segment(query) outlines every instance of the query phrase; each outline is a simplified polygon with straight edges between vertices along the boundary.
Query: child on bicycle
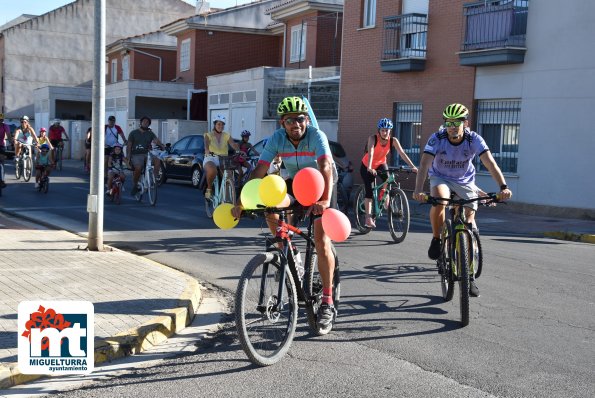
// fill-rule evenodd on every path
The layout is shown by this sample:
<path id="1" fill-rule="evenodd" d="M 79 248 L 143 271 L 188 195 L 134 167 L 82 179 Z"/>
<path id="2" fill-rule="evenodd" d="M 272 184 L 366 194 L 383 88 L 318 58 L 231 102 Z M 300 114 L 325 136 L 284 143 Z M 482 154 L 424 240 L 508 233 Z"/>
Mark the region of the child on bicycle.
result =
<path id="1" fill-rule="evenodd" d="M 125 178 L 124 167 L 128 162 L 122 151 L 122 145 L 118 142 L 113 145 L 112 151 L 108 158 L 108 189 L 109 187 L 108 195 L 112 195 L 112 185 L 114 176 L 118 175 L 123 185 Z"/>
<path id="2" fill-rule="evenodd" d="M 379 171 L 386 173 L 388 171 L 387 156 L 390 152 L 391 146 L 395 148 L 402 159 L 411 167 L 414 172 L 418 170 L 402 148 L 397 138 L 391 136 L 391 131 L 393 127 L 392 121 L 387 118 L 381 118 L 377 124 L 377 132 L 373 135 L 368 137 L 365 154 L 362 159 L 362 164 L 360 168 L 360 174 L 363 180 L 365 188 L 365 199 L 364 203 L 366 215 L 365 220 L 365 226 L 369 228 L 376 228 L 375 221 L 371 215 L 373 192 L 372 185 Z M 388 195 L 384 195 L 384 206 L 388 207 Z"/>
<path id="3" fill-rule="evenodd" d="M 42 174 L 42 172 L 45 177 L 49 177 L 51 169 L 49 169 L 55 165 L 53 153 L 50 149 L 49 145 L 47 143 L 41 145 L 40 150 L 37 154 L 35 159 L 36 167 L 36 176 L 35 189 L 38 189 Z"/>
<path id="4" fill-rule="evenodd" d="M 454 103 L 449 105 L 443 110 L 444 128 L 433 134 L 426 145 L 420 163 L 420 171 L 417 176 L 413 198 L 421 202 L 426 201 L 426 196 L 422 189 L 428 173 L 430 180 L 431 196 L 441 198 L 449 198 L 451 192 L 464 199 L 470 199 L 478 197 L 478 189 L 475 183 L 475 168 L 472 162 L 477 155 L 492 177 L 500 187 L 500 200 L 508 200 L 513 194 L 508 187 L 501 171 L 483 138 L 475 132 L 470 130 L 468 121 L 469 111 L 463 104 Z M 445 220 L 445 204 L 432 206 L 430 210 L 430 218 L 433 236 L 428 252 L 429 259 L 436 260 L 440 257 L 441 249 L 440 233 Z M 477 202 L 473 202 L 464 208 L 467 221 L 475 227 L 475 212 L 477 208 Z M 472 276 L 470 276 L 470 296 L 479 297 L 479 291 Z"/>
<path id="5" fill-rule="evenodd" d="M 252 164 L 246 158 L 252 156 L 257 156 L 260 154 L 253 149 L 253 145 L 249 141 L 250 135 L 251 137 L 251 132 L 247 130 L 242 130 L 241 135 L 242 140 L 239 144 L 240 154 L 241 154 L 238 159 L 239 166 L 238 170 L 239 174 L 239 181 L 242 182 L 244 174 L 249 174 L 252 170 Z M 246 171 L 243 169 L 246 168 Z"/>

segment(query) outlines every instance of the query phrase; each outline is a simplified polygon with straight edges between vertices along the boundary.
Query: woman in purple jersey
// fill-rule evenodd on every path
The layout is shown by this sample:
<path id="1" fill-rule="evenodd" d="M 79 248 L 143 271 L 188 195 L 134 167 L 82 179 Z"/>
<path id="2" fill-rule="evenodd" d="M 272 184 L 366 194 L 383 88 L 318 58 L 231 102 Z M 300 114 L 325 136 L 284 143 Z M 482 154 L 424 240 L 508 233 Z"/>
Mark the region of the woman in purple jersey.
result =
<path id="1" fill-rule="evenodd" d="M 451 192 L 464 199 L 477 198 L 479 190 L 475 184 L 475 168 L 473 164 L 473 160 L 476 154 L 500 187 L 500 196 L 502 200 L 508 200 L 513 194 L 508 187 L 501 171 L 482 137 L 468 128 L 468 109 L 462 104 L 453 103 L 447 106 L 443 113 L 445 128 L 433 134 L 426 145 L 421 160 L 413 198 L 421 202 L 425 201 L 423 186 L 428 173 L 430 178 L 431 197 L 449 198 Z M 445 204 L 431 207 L 430 216 L 433 237 L 428 252 L 430 259 L 435 260 L 439 258 L 441 250 L 440 234 L 445 218 Z M 465 208 L 467 220 L 475 226 L 474 218 L 478 202 L 474 202 Z M 479 291 L 474 281 L 470 282 L 470 296 L 479 297 Z"/>

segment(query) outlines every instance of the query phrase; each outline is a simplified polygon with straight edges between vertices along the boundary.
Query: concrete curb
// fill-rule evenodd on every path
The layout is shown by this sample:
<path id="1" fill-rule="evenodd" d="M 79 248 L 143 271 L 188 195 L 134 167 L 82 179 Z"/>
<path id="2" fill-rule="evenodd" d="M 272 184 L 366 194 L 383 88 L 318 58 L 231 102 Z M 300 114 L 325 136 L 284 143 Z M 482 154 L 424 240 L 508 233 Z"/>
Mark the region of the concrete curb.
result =
<path id="1" fill-rule="evenodd" d="M 571 241 L 582 242 L 586 243 L 595 244 L 595 235 L 589 234 L 584 234 L 569 232 L 556 231 L 554 232 L 544 232 L 544 236 L 557 239 Z"/>
<path id="2" fill-rule="evenodd" d="M 172 268 L 166 267 L 183 275 L 187 282 L 186 288 L 178 300 L 178 307 L 163 311 L 167 314 L 155 318 L 139 326 L 120 333 L 115 336 L 102 340 L 96 340 L 94 352 L 95 365 L 111 361 L 115 359 L 137 354 L 161 343 L 190 324 L 193 320 L 202 298 L 200 285 L 197 280 Z M 8 388 L 42 378 L 49 375 L 26 375 L 21 373 L 18 367 L 18 363 L 12 363 L 4 364 L 0 363 L 0 389 Z M 166 266 L 148 259 L 140 257 L 142 260 L 162 267 Z"/>

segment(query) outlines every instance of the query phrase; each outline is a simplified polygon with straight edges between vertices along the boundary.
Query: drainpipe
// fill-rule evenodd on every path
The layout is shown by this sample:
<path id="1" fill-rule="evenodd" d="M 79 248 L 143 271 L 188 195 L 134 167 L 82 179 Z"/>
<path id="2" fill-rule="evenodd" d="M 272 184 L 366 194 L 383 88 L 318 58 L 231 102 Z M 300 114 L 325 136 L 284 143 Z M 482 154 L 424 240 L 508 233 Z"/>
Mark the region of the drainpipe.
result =
<path id="1" fill-rule="evenodd" d="M 162 81 L 162 58 L 158 56 L 139 50 L 138 49 L 125 47 L 126 50 L 129 51 L 133 51 L 141 54 L 146 55 L 150 57 L 157 58 L 159 61 L 159 81 Z"/>

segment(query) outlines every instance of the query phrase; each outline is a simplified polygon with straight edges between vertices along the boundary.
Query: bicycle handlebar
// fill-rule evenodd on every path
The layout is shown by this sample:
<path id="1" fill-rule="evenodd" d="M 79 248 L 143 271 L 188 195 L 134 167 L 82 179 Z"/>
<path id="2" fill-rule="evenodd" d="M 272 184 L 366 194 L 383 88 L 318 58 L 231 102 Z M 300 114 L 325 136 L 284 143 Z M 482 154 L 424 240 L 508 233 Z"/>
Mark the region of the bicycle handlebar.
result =
<path id="1" fill-rule="evenodd" d="M 400 172 L 413 173 L 413 169 L 409 167 L 403 166 L 389 166 L 388 169 L 389 172 Z"/>
<path id="2" fill-rule="evenodd" d="M 486 196 L 480 196 L 473 198 L 469 199 L 465 199 L 445 198 L 435 197 L 428 195 L 425 196 L 426 200 L 421 204 L 441 205 L 445 204 L 444 201 L 448 204 L 455 205 L 463 205 L 478 201 L 480 201 L 482 205 L 486 206 L 493 203 L 507 203 L 500 199 L 500 194 L 494 192 L 492 193 L 487 193 Z"/>

